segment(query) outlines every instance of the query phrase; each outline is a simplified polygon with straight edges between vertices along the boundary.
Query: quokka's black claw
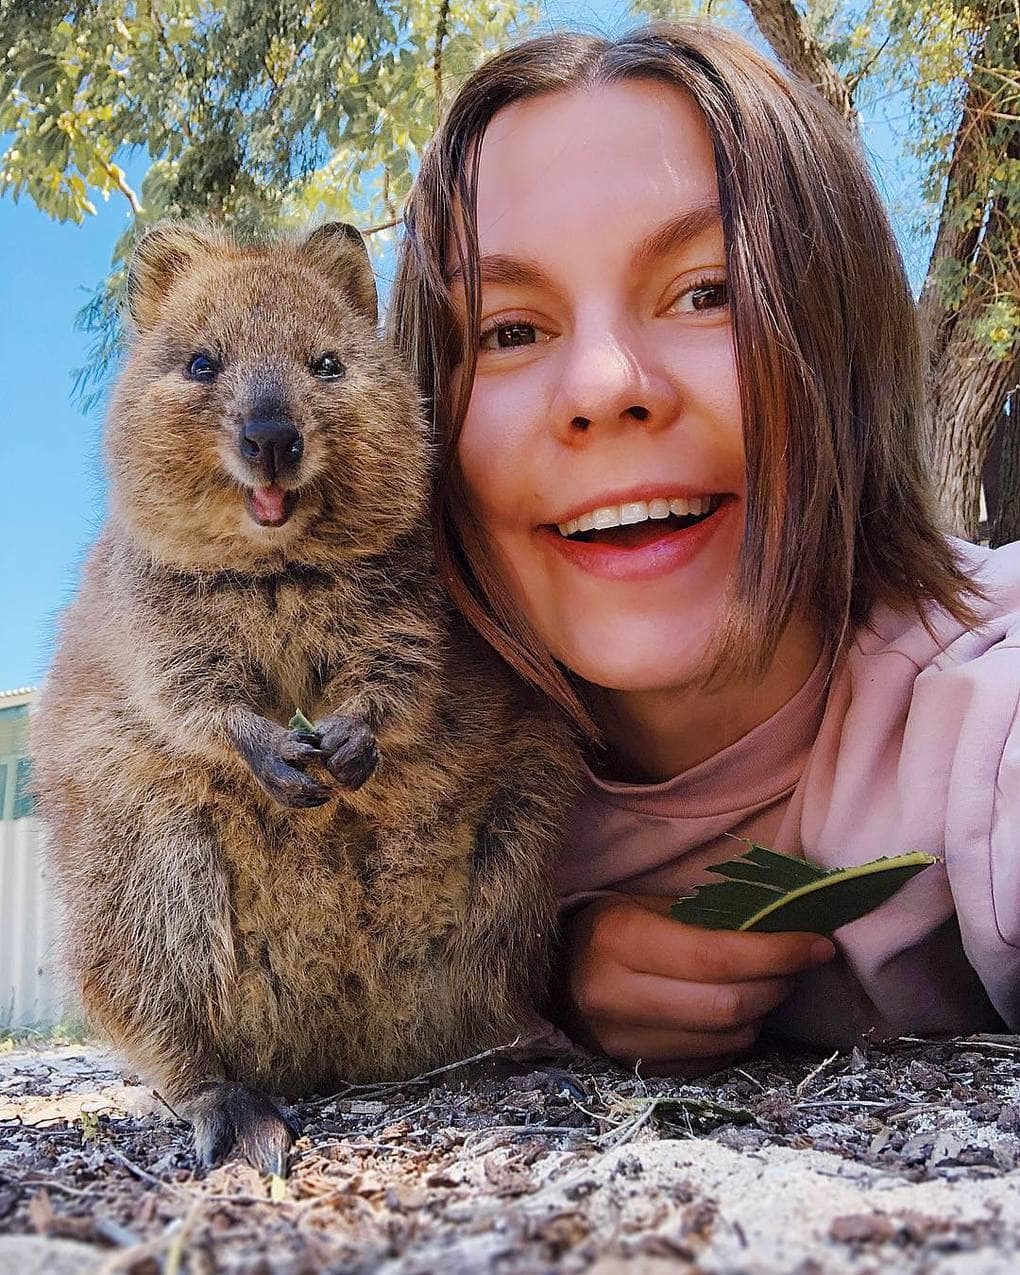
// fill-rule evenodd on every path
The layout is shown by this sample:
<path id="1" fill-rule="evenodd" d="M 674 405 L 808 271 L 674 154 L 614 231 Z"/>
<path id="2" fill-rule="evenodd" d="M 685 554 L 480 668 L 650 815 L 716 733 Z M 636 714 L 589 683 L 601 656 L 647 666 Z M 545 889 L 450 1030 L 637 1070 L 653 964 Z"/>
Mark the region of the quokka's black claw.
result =
<path id="1" fill-rule="evenodd" d="M 263 1174 L 287 1175 L 287 1157 L 293 1142 L 300 1132 L 300 1126 L 293 1113 L 281 1108 L 267 1096 L 242 1084 L 231 1082 L 213 1082 L 205 1086 L 186 1106 L 186 1113 L 192 1122 L 196 1157 L 205 1168 L 228 1158 L 242 1158 Z"/>

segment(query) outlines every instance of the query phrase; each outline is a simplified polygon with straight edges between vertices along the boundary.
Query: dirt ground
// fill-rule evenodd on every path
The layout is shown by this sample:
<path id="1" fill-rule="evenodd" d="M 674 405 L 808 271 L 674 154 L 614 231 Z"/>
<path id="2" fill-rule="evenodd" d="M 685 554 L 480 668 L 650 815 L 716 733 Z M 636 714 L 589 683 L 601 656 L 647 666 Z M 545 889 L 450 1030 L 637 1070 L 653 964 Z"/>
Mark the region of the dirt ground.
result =
<path id="1" fill-rule="evenodd" d="M 456 1070 L 396 1086 L 360 1088 L 295 1107 L 304 1125 L 289 1178 L 274 1185 L 237 1163 L 198 1172 L 185 1126 L 100 1046 L 10 1047 L 0 1054 L 0 1275 L 303 1275 L 325 1271 L 354 1275 L 529 1275 L 541 1272 L 708 1272 L 810 1275 L 886 1273 L 997 1275 L 1020 1270 L 1020 1036 L 983 1036 L 936 1043 L 907 1038 L 829 1057 L 799 1053 L 765 1054 L 697 1083 L 647 1079 L 597 1061 L 542 1067 L 497 1054 Z"/>

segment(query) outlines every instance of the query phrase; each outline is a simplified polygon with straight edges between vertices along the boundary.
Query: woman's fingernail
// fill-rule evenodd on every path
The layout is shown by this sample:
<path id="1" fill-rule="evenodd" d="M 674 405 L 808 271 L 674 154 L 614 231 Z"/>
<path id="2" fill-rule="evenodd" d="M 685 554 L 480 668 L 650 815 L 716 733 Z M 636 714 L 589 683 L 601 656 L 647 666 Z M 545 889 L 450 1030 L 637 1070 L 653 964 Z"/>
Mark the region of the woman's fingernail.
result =
<path id="1" fill-rule="evenodd" d="M 835 951 L 835 947 L 833 943 L 827 939 L 823 938 L 818 938 L 812 944 L 810 950 L 810 957 L 813 962 L 818 963 L 822 963 L 831 959 Z"/>

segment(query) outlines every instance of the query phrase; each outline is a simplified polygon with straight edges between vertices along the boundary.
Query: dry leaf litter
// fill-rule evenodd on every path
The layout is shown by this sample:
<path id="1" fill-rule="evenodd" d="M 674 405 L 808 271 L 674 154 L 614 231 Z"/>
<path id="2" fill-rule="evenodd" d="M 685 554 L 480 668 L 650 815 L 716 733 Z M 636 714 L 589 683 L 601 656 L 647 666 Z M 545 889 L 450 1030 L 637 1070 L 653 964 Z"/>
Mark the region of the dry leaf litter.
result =
<path id="1" fill-rule="evenodd" d="M 336 1096 L 294 1105 L 304 1125 L 287 1181 L 268 1182 L 238 1162 L 201 1172 L 193 1159 L 187 1127 L 108 1052 L 94 1045 L 14 1048 L 0 1054 L 0 1275 L 433 1275 L 650 1272 L 811 1275 L 907 1272 L 929 1275 L 1015 1275 L 1020 1256 L 1020 1036 L 986 1036 L 936 1042 L 903 1038 L 826 1056 L 792 1051 L 763 1053 L 697 1083 L 645 1077 L 598 1059 L 540 1064 L 511 1049 L 402 1085 L 351 1088 Z"/>

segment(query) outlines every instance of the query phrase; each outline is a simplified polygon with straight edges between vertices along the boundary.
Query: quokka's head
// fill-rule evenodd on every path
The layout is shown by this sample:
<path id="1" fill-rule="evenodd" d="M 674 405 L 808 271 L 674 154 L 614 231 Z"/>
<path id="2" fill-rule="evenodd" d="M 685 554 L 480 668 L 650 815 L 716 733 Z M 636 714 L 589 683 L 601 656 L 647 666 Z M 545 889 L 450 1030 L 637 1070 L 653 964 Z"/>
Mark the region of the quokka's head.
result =
<path id="1" fill-rule="evenodd" d="M 114 513 L 156 558 L 187 567 L 253 569 L 290 560 L 323 563 L 384 552 L 422 516 L 427 505 L 429 457 L 420 397 L 400 360 L 378 336 L 375 282 L 364 242 L 354 227 L 326 224 L 299 240 L 244 244 L 212 226 L 166 221 L 142 237 L 129 268 L 128 301 L 134 336 L 108 412 L 106 439 Z"/>

